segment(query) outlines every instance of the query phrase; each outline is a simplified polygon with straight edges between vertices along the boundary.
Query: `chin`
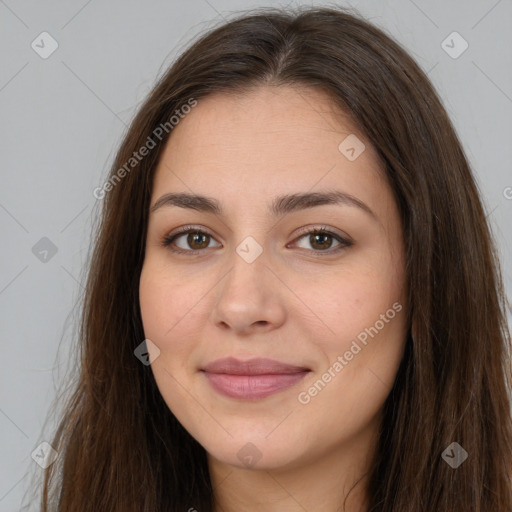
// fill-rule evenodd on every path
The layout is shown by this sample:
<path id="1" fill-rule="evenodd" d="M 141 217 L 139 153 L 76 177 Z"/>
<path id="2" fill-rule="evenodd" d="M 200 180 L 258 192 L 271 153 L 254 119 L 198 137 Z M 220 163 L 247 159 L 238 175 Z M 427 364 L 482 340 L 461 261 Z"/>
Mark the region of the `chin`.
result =
<path id="1" fill-rule="evenodd" d="M 218 462 L 242 469 L 255 470 L 267 470 L 288 469 L 293 467 L 298 461 L 302 454 L 298 449 L 300 443 L 295 443 L 288 437 L 289 444 L 285 445 L 282 440 L 274 439 L 267 439 L 263 436 L 251 436 L 246 434 L 240 437 L 234 436 L 232 438 L 228 436 L 220 440 L 210 440 L 206 443 L 201 443 L 208 453 L 208 457 L 213 459 Z"/>

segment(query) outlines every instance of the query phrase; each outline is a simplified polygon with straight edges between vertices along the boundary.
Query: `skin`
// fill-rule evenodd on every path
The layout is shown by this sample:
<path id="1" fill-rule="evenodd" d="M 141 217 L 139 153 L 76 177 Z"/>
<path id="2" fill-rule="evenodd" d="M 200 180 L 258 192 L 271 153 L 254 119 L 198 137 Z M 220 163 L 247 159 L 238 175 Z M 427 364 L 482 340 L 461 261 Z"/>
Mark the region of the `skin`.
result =
<path id="1" fill-rule="evenodd" d="M 338 511 L 354 482 L 361 479 L 346 501 L 346 512 L 366 510 L 366 476 L 374 453 L 383 404 L 390 391 L 402 356 L 407 331 L 402 230 L 396 204 L 377 154 L 370 143 L 322 92 L 310 89 L 262 86 L 240 95 L 214 94 L 199 100 L 197 106 L 175 126 L 158 163 L 153 184 L 151 206 L 166 192 L 197 193 L 218 199 L 225 211 L 223 216 L 175 206 L 162 206 L 150 214 L 145 259 L 140 278 L 140 303 L 145 334 L 159 350 L 150 347 L 153 374 L 163 398 L 176 417 L 207 452 L 217 511 Z M 302 381 L 289 388 L 259 400 L 232 399 L 217 393 L 199 369 L 205 364 L 230 355 L 242 360 L 265 357 L 311 369 Z M 321 205 L 275 217 L 267 213 L 267 203 L 280 194 L 339 190 L 358 198 L 374 212 L 375 218 L 360 208 L 345 204 Z M 376 323 L 396 303 L 403 307 L 362 348 L 307 404 L 298 401 L 349 348 L 359 334 Z M 183 233 L 173 244 L 177 249 L 202 251 L 195 255 L 174 253 L 161 242 L 165 236 L 190 223 L 208 235 L 195 241 Z M 352 162 L 337 147 L 351 133 L 365 144 L 365 150 Z M 247 236 L 253 237 L 264 251 L 250 264 L 235 251 Z M 337 253 L 340 243 L 333 236 L 323 240 L 297 231 L 304 226 L 315 228 L 322 227 L 353 242 Z M 248 442 L 255 446 L 244 449 L 259 459 L 253 466 L 236 456 Z"/>

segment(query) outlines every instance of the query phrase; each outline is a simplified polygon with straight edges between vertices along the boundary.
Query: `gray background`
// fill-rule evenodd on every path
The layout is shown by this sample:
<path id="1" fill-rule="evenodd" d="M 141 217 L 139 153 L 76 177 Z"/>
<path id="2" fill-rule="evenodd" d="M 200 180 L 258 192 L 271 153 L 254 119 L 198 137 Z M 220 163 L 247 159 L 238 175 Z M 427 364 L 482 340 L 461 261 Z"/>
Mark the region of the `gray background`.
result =
<path id="1" fill-rule="evenodd" d="M 286 1 L 261 3 L 243 0 L 135 1 L 110 0 L 36 1 L 0 0 L 0 86 L 1 152 L 0 224 L 2 231 L 0 294 L 2 360 L 0 374 L 0 511 L 19 511 L 22 497 L 31 484 L 30 475 L 42 471 L 30 455 L 42 441 L 50 441 L 53 427 L 48 412 L 69 364 L 72 345 L 72 327 L 78 315 L 75 305 L 81 296 L 93 222 L 100 205 L 92 191 L 103 183 L 119 142 L 136 109 L 157 78 L 196 34 L 238 11 L 267 5 L 284 6 Z M 354 0 L 350 5 L 393 36 L 413 55 L 437 88 L 460 137 L 478 180 L 501 255 L 506 288 L 511 291 L 512 262 L 511 235 L 512 193 L 512 0 L 432 0 Z M 453 58 L 441 47 L 444 40 L 456 30 L 470 45 L 458 58 Z M 58 49 L 45 60 L 31 47 L 32 41 L 42 46 L 39 35 L 45 30 L 58 42 Z M 41 238 L 47 237 L 58 250 L 54 255 L 41 253 Z M 461 40 L 454 40 L 454 50 L 460 49 Z"/>

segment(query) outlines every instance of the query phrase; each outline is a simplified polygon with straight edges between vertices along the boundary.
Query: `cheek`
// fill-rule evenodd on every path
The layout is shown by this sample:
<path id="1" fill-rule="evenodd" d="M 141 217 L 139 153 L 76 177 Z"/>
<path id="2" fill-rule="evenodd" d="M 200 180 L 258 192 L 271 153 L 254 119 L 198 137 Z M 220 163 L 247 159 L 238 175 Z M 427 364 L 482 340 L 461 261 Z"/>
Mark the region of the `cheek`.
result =
<path id="1" fill-rule="evenodd" d="M 139 285 L 139 297 L 142 320 L 145 337 L 153 342 L 159 349 L 158 355 L 151 364 L 151 370 L 161 394 L 170 410 L 175 414 L 183 415 L 187 409 L 187 394 L 179 383 L 184 381 L 185 362 L 189 360 L 191 347 L 187 340 L 194 339 L 195 334 L 191 330 L 196 323 L 191 319 L 194 311 L 192 307 L 197 301 L 191 294 L 190 288 L 176 281 L 175 275 L 156 264 L 151 259 L 147 259 L 142 270 Z"/>
<path id="2" fill-rule="evenodd" d="M 191 293 L 191 287 L 176 281 L 175 274 L 158 267 L 150 261 L 145 263 L 141 273 L 139 288 L 139 297 L 142 320 L 145 336 L 151 340 L 163 351 L 168 351 L 171 346 L 174 350 L 178 350 L 184 345 L 178 341 L 186 337 L 187 329 L 195 323 L 189 318 L 193 311 L 193 306 L 197 301 Z"/>
<path id="3" fill-rule="evenodd" d="M 311 339 L 323 353 L 323 363 L 318 366 L 315 379 L 302 388 L 299 402 L 305 405 L 304 411 L 314 417 L 322 417 L 322 432 L 339 432 L 341 426 L 348 433 L 355 433 L 374 418 L 391 390 L 402 357 L 406 332 L 405 298 L 401 292 L 400 282 L 396 275 L 374 272 L 368 273 L 354 272 L 332 281 L 327 293 L 319 293 L 317 288 L 311 289 L 308 296 L 311 304 L 315 304 L 320 318 L 329 328 L 326 336 L 317 336 L 311 330 Z"/>
<path id="4" fill-rule="evenodd" d="M 355 258 L 338 271 L 311 282 L 303 282 L 302 296 L 308 297 L 308 303 L 322 321 L 318 331 L 311 330 L 311 338 L 323 354 L 323 363 L 319 369 L 320 374 L 330 369 L 330 374 L 324 377 L 329 380 L 335 374 L 328 386 L 329 392 L 322 391 L 323 397 L 317 401 L 317 407 L 330 401 L 335 404 L 342 394 L 348 408 L 356 408 L 366 402 L 369 411 L 375 411 L 390 391 L 402 356 L 406 334 L 406 315 L 402 261 L 391 253 L 376 252 L 367 257 Z"/>
<path id="5" fill-rule="evenodd" d="M 401 277 L 391 266 L 383 265 L 368 265 L 366 269 L 360 264 L 351 268 L 345 267 L 341 270 L 319 278 L 302 282 L 297 294 L 308 299 L 303 302 L 315 313 L 321 330 L 326 336 L 319 336 L 316 340 L 324 340 L 328 346 L 333 344 L 336 349 L 344 349 L 344 343 L 348 343 L 366 328 L 372 326 L 392 307 L 393 303 L 398 302 L 403 305 L 403 298 L 401 282 Z M 393 309 L 388 316 L 395 316 Z"/>
<path id="6" fill-rule="evenodd" d="M 154 337 L 161 338 L 161 334 L 167 325 L 168 330 L 172 324 L 168 315 L 175 310 L 175 304 L 171 303 L 172 294 L 168 294 L 168 285 L 163 277 L 154 272 L 150 265 L 144 264 L 141 274 L 139 286 L 139 297 L 142 320 L 145 334 L 148 338 Z"/>

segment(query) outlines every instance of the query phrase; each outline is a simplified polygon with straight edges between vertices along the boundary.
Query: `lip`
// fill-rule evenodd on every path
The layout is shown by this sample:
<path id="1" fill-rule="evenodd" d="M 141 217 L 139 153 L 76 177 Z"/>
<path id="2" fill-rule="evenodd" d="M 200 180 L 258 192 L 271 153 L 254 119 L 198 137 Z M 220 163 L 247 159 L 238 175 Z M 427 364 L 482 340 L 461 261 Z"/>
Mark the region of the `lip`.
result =
<path id="1" fill-rule="evenodd" d="M 242 361 L 231 357 L 217 360 L 204 366 L 201 370 L 212 387 L 218 392 L 226 396 L 233 398 L 249 400 L 261 399 L 291 387 L 304 378 L 311 370 L 308 368 L 284 363 L 270 359 L 258 358 Z"/>

